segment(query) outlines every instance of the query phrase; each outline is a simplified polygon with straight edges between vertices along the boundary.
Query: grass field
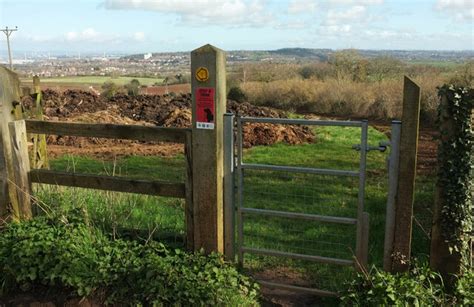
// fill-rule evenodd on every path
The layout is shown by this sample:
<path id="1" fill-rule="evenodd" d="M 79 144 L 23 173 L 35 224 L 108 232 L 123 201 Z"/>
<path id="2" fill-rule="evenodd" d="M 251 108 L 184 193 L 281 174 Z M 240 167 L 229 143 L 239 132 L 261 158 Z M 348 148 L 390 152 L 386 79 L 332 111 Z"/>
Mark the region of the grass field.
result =
<path id="1" fill-rule="evenodd" d="M 63 210 L 67 216 L 68 210 L 81 208 L 92 223 L 116 236 L 129 236 L 146 240 L 150 236 L 163 240 L 174 246 L 180 246 L 184 232 L 183 201 L 174 199 L 104 192 L 94 192 L 90 190 L 45 186 L 36 186 L 37 196 L 51 210 Z M 255 171 L 245 173 L 244 188 L 244 207 L 349 217 L 355 217 L 357 202 L 358 178 L 350 178 Z M 351 259 L 355 248 L 355 227 L 260 216 L 246 216 L 244 222 L 244 246 L 275 249 L 282 251 L 347 259 Z M 270 164 L 357 170 L 359 153 L 351 149 L 353 144 L 359 144 L 360 130 L 353 128 L 315 127 L 317 141 L 313 144 L 297 145 L 276 144 L 271 146 L 260 146 L 245 150 L 244 161 L 249 162 Z M 100 161 L 90 158 L 65 156 L 52 161 L 52 169 L 91 173 L 98 173 L 136 178 L 182 181 L 184 177 L 184 159 L 180 156 L 168 158 L 160 157 L 130 157 L 112 161 Z M 247 255 L 245 259 L 245 269 L 257 276 L 267 276 L 269 272 L 285 272 L 294 279 L 295 284 L 307 285 L 330 290 L 340 290 L 343 282 L 354 275 L 354 269 L 308 263 L 297 260 Z M 369 263 L 381 266 L 382 262 L 385 219 L 385 210 L 387 187 L 386 158 L 389 153 L 369 152 L 368 157 L 365 209 L 370 215 Z M 433 191 L 433 178 L 419 176 L 415 208 L 430 208 Z M 413 245 L 414 254 L 424 258 L 428 250 L 428 241 L 425 234 L 418 228 L 414 226 Z M 369 132 L 369 145 L 377 145 L 379 141 L 386 139 L 385 135 L 371 128 Z"/>
<path id="2" fill-rule="evenodd" d="M 161 85 L 163 81 L 163 78 L 151 78 L 129 77 L 119 77 L 113 78 L 109 76 L 73 76 L 69 77 L 45 78 L 40 79 L 43 84 L 53 85 L 56 84 L 61 85 L 65 84 L 72 85 L 101 85 L 106 82 L 110 81 L 118 85 L 124 85 L 129 83 L 133 79 L 137 79 L 141 85 L 153 85 L 157 83 Z M 25 79 L 21 82 L 33 82 L 29 79 Z"/>

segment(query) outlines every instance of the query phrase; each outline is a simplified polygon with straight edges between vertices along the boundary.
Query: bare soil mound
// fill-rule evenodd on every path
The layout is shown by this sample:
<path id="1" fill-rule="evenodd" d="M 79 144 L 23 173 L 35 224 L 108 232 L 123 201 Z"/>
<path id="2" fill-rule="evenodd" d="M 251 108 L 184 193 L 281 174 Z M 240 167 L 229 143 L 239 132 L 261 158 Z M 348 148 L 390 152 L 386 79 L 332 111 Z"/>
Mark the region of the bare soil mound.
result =
<path id="1" fill-rule="evenodd" d="M 62 92 L 57 92 L 50 89 L 43 91 L 43 109 L 47 120 L 53 120 L 98 123 L 131 124 L 184 128 L 191 126 L 191 94 L 140 95 L 136 96 L 131 96 L 120 94 L 108 99 L 90 92 L 78 90 L 69 90 Z M 279 142 L 285 142 L 291 144 L 299 144 L 314 141 L 314 135 L 308 127 L 302 126 L 295 126 L 263 124 L 246 124 L 243 129 L 244 137 L 244 147 L 250 147 L 256 145 L 269 145 Z M 239 103 L 228 100 L 228 111 L 240 116 L 263 117 L 279 118 L 288 116 L 286 112 L 264 107 L 257 107 L 247 103 Z M 130 141 L 112 140 L 100 140 L 92 138 L 82 138 L 62 136 L 51 136 L 47 139 L 50 144 L 83 147 L 95 145 L 130 144 Z M 33 106 L 34 96 L 25 96 L 22 100 L 24 107 L 28 110 Z"/>

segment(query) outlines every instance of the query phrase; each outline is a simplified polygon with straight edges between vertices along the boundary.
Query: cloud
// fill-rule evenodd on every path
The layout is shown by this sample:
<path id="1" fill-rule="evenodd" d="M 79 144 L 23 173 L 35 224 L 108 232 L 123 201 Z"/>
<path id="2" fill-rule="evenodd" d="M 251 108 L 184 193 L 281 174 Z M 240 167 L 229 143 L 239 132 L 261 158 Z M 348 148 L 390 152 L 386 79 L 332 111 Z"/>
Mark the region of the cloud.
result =
<path id="1" fill-rule="evenodd" d="M 327 1 L 331 4 L 335 4 L 354 5 L 372 5 L 383 4 L 384 2 L 384 0 L 329 0 Z"/>
<path id="2" fill-rule="evenodd" d="M 133 35 L 133 39 L 136 41 L 141 42 L 145 40 L 145 36 L 146 37 L 144 32 L 135 32 Z"/>
<path id="3" fill-rule="evenodd" d="M 325 25 L 337 25 L 351 23 L 357 23 L 362 21 L 366 19 L 366 15 L 367 9 L 363 6 L 355 6 L 345 11 L 335 10 L 329 10 L 327 16 L 325 23 Z"/>
<path id="4" fill-rule="evenodd" d="M 82 31 L 78 32 L 76 31 L 72 31 L 68 32 L 64 35 L 64 39 L 68 42 L 74 43 L 79 42 L 94 42 L 98 43 L 111 42 L 118 40 L 119 36 L 115 34 L 109 34 L 101 33 L 97 31 L 93 28 L 87 28 Z"/>
<path id="5" fill-rule="evenodd" d="M 319 28 L 318 35 L 329 37 L 332 38 L 337 38 L 343 36 L 351 35 L 353 28 L 351 25 L 324 25 Z"/>
<path id="6" fill-rule="evenodd" d="M 292 20 L 290 21 L 278 23 L 274 25 L 274 28 L 278 30 L 296 30 L 308 28 L 310 27 L 311 23 L 303 20 Z"/>
<path id="7" fill-rule="evenodd" d="M 400 40 L 409 41 L 415 39 L 419 39 L 421 38 L 419 34 L 414 30 L 404 30 L 398 29 L 396 30 L 366 30 L 362 33 L 367 39 L 382 40 L 390 39 L 391 40 Z"/>
<path id="8" fill-rule="evenodd" d="M 435 9 L 446 14 L 454 14 L 455 19 L 468 20 L 474 20 L 474 0 L 438 0 L 435 6 Z"/>
<path id="9" fill-rule="evenodd" d="M 265 7 L 265 2 L 261 0 L 195 0 L 191 1 L 187 0 L 105 0 L 100 5 L 106 9 L 113 10 L 138 10 L 153 11 L 162 13 L 175 14 L 179 16 L 181 22 L 190 23 L 197 25 L 207 25 L 211 24 L 218 25 L 241 26 L 264 26 L 274 19 L 271 14 L 266 12 Z"/>
<path id="10" fill-rule="evenodd" d="M 311 13 L 315 11 L 318 7 L 318 3 L 314 0 L 290 0 L 288 6 L 288 13 L 291 14 Z"/>

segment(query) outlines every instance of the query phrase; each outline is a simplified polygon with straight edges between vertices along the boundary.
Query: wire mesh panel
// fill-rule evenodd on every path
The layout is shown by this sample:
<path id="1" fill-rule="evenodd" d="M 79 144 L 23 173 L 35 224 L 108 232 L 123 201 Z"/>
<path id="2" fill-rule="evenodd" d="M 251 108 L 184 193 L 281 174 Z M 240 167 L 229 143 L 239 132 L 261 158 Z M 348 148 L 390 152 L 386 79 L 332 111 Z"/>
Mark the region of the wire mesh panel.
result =
<path id="1" fill-rule="evenodd" d="M 281 284 L 298 287 L 314 289 L 324 289 L 322 295 L 326 290 L 329 294 L 332 292 L 337 292 L 342 289 L 343 285 L 341 281 L 353 279 L 356 273 L 353 267 L 328 264 L 302 260 L 279 257 L 258 255 L 247 253 L 244 257 L 245 266 L 244 272 L 251 275 L 264 284 L 267 283 Z"/>
<path id="2" fill-rule="evenodd" d="M 335 295 L 342 280 L 350 277 L 355 271 L 356 263 L 355 259 L 361 256 L 362 221 L 365 183 L 365 163 L 367 144 L 367 122 L 339 122 L 275 119 L 237 118 L 237 152 L 238 248 L 239 261 L 245 269 L 265 285 L 289 286 L 301 290 L 323 295 Z M 283 144 L 272 145 L 272 150 L 268 151 L 264 146 L 257 147 L 244 151 L 245 138 L 243 132 L 249 121 L 253 125 L 260 122 L 270 125 L 288 125 L 303 124 L 324 126 L 318 136 L 324 139 L 320 146 L 301 144 L 294 146 Z M 330 134 L 332 125 L 340 128 L 338 138 L 354 139 L 361 144 L 348 144 L 346 139 L 341 141 Z M 353 150 L 353 145 L 358 145 L 359 152 Z M 337 155 L 342 150 L 346 151 L 344 155 Z M 251 153 L 250 157 L 246 157 L 245 153 Z"/>
<path id="3" fill-rule="evenodd" d="M 312 174 L 292 173 L 276 171 L 244 170 L 243 183 L 245 188 L 243 190 L 243 206 L 252 208 L 276 210 L 301 213 L 356 218 L 357 214 L 358 196 L 358 177 L 322 175 Z"/>
<path id="4" fill-rule="evenodd" d="M 281 217 L 273 217 L 269 216 L 263 217 L 257 214 L 244 214 L 244 230 L 243 243 L 246 249 L 256 248 L 269 250 L 273 250 L 279 252 L 293 253 L 305 255 L 315 255 L 326 257 L 341 259 L 345 259 L 351 261 L 355 251 L 355 225 L 343 225 L 332 223 L 303 220 L 297 220 Z"/>

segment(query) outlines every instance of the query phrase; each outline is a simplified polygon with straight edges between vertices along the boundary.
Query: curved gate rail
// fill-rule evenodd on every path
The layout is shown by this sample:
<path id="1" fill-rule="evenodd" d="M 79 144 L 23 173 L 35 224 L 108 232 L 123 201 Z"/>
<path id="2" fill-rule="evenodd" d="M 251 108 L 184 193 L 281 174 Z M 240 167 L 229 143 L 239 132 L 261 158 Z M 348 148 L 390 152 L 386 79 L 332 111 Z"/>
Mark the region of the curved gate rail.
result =
<path id="1" fill-rule="evenodd" d="M 236 204 L 233 211 L 237 210 L 237 230 L 236 251 L 239 264 L 244 266 L 244 253 L 288 258 L 341 266 L 352 266 L 360 270 L 367 267 L 368 233 L 368 215 L 364 210 L 366 171 L 366 154 L 369 149 L 367 145 L 368 121 L 331 121 L 313 120 L 270 118 L 236 117 L 236 123 L 237 147 L 236 158 L 231 157 L 234 151 L 232 140 L 234 126 L 233 115 L 226 114 L 226 125 L 227 155 L 226 175 L 234 173 L 232 162 L 235 162 L 235 186 L 229 178 L 227 175 L 227 187 L 233 186 L 237 189 L 226 188 L 226 199 L 232 199 L 231 193 L 235 193 L 236 199 Z M 247 163 L 243 161 L 243 123 L 259 123 L 293 125 L 356 127 L 361 128 L 360 145 L 356 145 L 354 149 L 360 150 L 359 171 L 335 169 L 327 169 L 278 165 Z M 337 176 L 358 178 L 357 212 L 355 217 L 348 217 L 290 212 L 279 210 L 272 210 L 248 207 L 244 205 L 244 179 L 246 171 L 265 171 L 331 176 Z M 349 259 L 280 251 L 273 249 L 251 247 L 245 244 L 244 227 L 246 216 L 261 216 L 267 218 L 278 218 L 346 225 L 352 225 L 356 227 L 356 255 Z M 273 288 L 279 288 L 292 291 L 298 291 L 325 296 L 336 296 L 337 292 L 259 280 L 260 284 Z M 227 242 L 233 240 L 234 231 L 233 218 L 227 213 L 226 222 L 228 228 L 226 230 Z M 225 212 L 231 212 L 230 208 Z"/>

